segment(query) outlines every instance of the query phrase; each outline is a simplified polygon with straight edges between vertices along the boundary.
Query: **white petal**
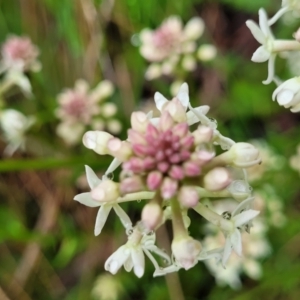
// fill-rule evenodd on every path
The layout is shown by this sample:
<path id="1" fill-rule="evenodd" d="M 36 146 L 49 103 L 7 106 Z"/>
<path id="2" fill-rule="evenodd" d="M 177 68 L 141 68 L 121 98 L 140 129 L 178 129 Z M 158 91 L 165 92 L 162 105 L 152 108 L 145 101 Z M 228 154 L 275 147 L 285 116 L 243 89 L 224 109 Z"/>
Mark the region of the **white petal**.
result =
<path id="1" fill-rule="evenodd" d="M 177 95 L 177 97 L 181 103 L 184 107 L 186 109 L 187 109 L 189 102 L 189 89 L 187 83 L 183 83 L 180 87 L 179 91 Z"/>
<path id="2" fill-rule="evenodd" d="M 125 262 L 130 255 L 130 253 L 129 249 L 127 249 L 126 245 L 123 245 L 107 259 L 104 266 L 105 270 L 106 270 L 112 273 L 112 274 L 116 274 L 117 272 L 120 268 Z"/>
<path id="3" fill-rule="evenodd" d="M 75 196 L 74 199 L 75 200 L 87 206 L 92 207 L 98 207 L 102 204 L 97 201 L 96 201 L 91 198 L 90 192 L 86 192 L 88 193 L 82 193 Z"/>
<path id="4" fill-rule="evenodd" d="M 154 96 L 154 101 L 155 99 L 156 106 L 159 111 L 161 111 L 163 106 L 165 106 L 163 105 L 169 101 L 161 94 L 162 93 L 156 92 Z"/>
<path id="5" fill-rule="evenodd" d="M 232 213 L 232 216 L 234 216 L 240 213 L 242 211 L 240 210 L 249 209 L 252 203 L 253 203 L 254 197 L 250 197 L 248 198 L 243 201 L 236 207 Z"/>
<path id="6" fill-rule="evenodd" d="M 153 125 L 157 126 L 159 123 L 160 118 L 151 118 L 150 121 Z"/>
<path id="7" fill-rule="evenodd" d="M 296 113 L 300 111 L 300 103 L 297 104 L 291 108 L 291 112 Z"/>
<path id="8" fill-rule="evenodd" d="M 141 247 L 139 247 L 135 249 L 132 249 L 131 253 L 131 257 L 132 259 L 134 272 L 136 276 L 140 278 L 143 276 L 145 268 L 145 259 L 144 254 Z"/>
<path id="9" fill-rule="evenodd" d="M 255 39 L 261 44 L 264 44 L 265 42 L 265 37 L 263 33 L 257 24 L 251 20 L 249 20 L 245 22 L 247 26 L 250 30 Z"/>
<path id="10" fill-rule="evenodd" d="M 93 170 L 87 165 L 85 165 L 85 169 L 88 183 L 91 189 L 95 188 L 97 186 L 101 183 L 101 181 L 97 176 Z"/>
<path id="11" fill-rule="evenodd" d="M 265 10 L 261 8 L 260 10 L 259 8 L 259 25 L 262 32 L 266 37 L 272 36 L 272 32 L 271 34 L 270 28 L 268 24 L 268 18 Z"/>
<path id="12" fill-rule="evenodd" d="M 120 219 L 122 223 L 125 228 L 130 228 L 132 225 L 132 223 L 130 219 L 126 213 L 118 204 L 114 204 L 113 207 L 113 208 Z"/>
<path id="13" fill-rule="evenodd" d="M 132 268 L 133 268 L 133 264 L 131 256 L 131 254 L 127 259 L 124 264 L 124 268 L 127 272 L 131 272 Z"/>
<path id="14" fill-rule="evenodd" d="M 255 210 L 249 209 L 251 210 L 244 211 L 241 213 L 233 217 L 232 220 L 234 220 L 235 225 L 236 227 L 240 227 L 242 225 L 248 222 L 257 216 L 260 212 Z"/>
<path id="15" fill-rule="evenodd" d="M 230 237 L 227 237 L 225 243 L 224 251 L 223 253 L 222 264 L 225 269 L 225 266 L 230 256 L 232 251 L 232 247 Z"/>
<path id="16" fill-rule="evenodd" d="M 292 101 L 294 97 L 294 93 L 290 90 L 286 90 L 284 89 L 280 91 L 277 96 L 277 100 L 278 104 L 283 105 L 281 106 L 287 105 Z"/>
<path id="17" fill-rule="evenodd" d="M 112 207 L 111 205 L 107 204 L 103 204 L 98 211 L 96 219 L 94 231 L 94 235 L 97 236 L 100 234 L 107 219 L 109 213 Z"/>
<path id="18" fill-rule="evenodd" d="M 236 229 L 233 234 L 231 234 L 230 238 L 232 246 L 235 252 L 240 256 L 242 255 L 242 243 L 240 231 L 237 229 Z"/>
<path id="19" fill-rule="evenodd" d="M 192 125 L 199 122 L 200 121 L 198 117 L 196 116 L 194 112 L 190 110 L 190 111 L 187 112 L 187 123 L 190 125 Z M 193 109 L 197 112 L 202 115 L 206 115 L 210 108 L 206 105 L 204 105 L 195 108 Z"/>
<path id="20" fill-rule="evenodd" d="M 252 61 L 260 63 L 260 62 L 264 62 L 268 60 L 270 58 L 271 54 L 266 48 L 265 46 L 260 46 L 254 53 L 251 59 Z"/>
<path id="21" fill-rule="evenodd" d="M 107 175 L 115 171 L 122 163 L 123 162 L 121 162 L 116 158 L 115 157 L 109 166 L 105 173 L 105 175 Z"/>

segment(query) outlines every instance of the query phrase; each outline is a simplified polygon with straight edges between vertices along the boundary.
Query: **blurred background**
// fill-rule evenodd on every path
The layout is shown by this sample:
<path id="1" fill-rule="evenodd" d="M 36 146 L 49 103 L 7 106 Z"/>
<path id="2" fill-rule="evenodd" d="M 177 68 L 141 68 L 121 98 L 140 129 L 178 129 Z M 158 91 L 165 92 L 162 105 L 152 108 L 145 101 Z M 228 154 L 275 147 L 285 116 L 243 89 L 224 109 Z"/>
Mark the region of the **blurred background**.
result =
<path id="1" fill-rule="evenodd" d="M 258 228 L 262 228 L 255 243 L 250 241 L 243 258 L 233 258 L 239 261 L 224 276 L 209 265 L 200 262 L 189 271 L 179 270 L 179 276 L 186 299 L 300 299 L 300 237 L 299 233 L 300 191 L 299 179 L 300 155 L 296 149 L 300 141 L 300 118 L 271 100 L 274 84 L 266 86 L 261 83 L 267 76 L 267 65 L 250 62 L 258 44 L 244 23 L 249 19 L 258 20 L 258 9 L 263 6 L 271 17 L 279 8 L 282 1 L 266 0 L 159 0 L 118 0 L 31 0 L 13 1 L 0 0 L 0 44 L 4 43 L 10 35 L 27 36 L 39 50 L 40 72 L 24 72 L 31 85 L 31 95 L 27 96 L 17 84 L 1 94 L 2 107 L 18 110 L 27 116 L 34 116 L 35 121 L 26 134 L 24 152 L 19 149 L 10 156 L 2 155 L 0 165 L 0 299 L 22 300 L 37 299 L 125 299 L 170 299 L 165 277 L 153 278 L 153 266 L 147 262 L 145 275 L 140 279 L 122 269 L 113 277 L 104 270 L 104 262 L 126 239 L 122 225 L 112 213 L 101 235 L 95 238 L 93 231 L 97 209 L 84 206 L 72 199 L 76 194 L 89 191 L 84 172 L 84 165 L 89 165 L 101 176 L 111 161 L 110 157 L 100 156 L 85 148 L 81 143 L 70 143 L 57 134 L 57 127 L 60 122 L 57 112 L 59 105 L 58 97 L 66 88 L 73 89 L 77 79 L 84 79 L 93 90 L 102 80 L 109 80 L 115 88 L 106 101 L 114 104 L 113 123 L 107 126 L 121 138 L 125 138 L 132 110 L 153 110 L 153 95 L 158 90 L 169 99 L 172 95 L 171 84 L 177 80 L 189 83 L 191 103 L 195 106 L 207 104 L 211 107 L 209 115 L 218 121 L 218 128 L 222 134 L 238 142 L 252 142 L 262 151 L 263 165 L 250 170 L 249 176 L 258 208 L 262 210 Z M 156 29 L 168 16 L 178 15 L 184 24 L 197 15 L 203 19 L 206 28 L 198 43 L 214 45 L 218 53 L 213 59 L 201 61 L 189 72 L 180 71 L 151 80 L 146 80 L 144 75 L 149 64 L 139 51 L 141 30 L 145 28 Z M 283 19 L 272 28 L 278 37 L 289 38 L 300 25 Z M 210 232 L 200 218 L 190 229 L 192 235 L 201 241 Z M 293 73 L 286 59 L 279 58 L 276 63 L 277 72 L 283 78 L 290 78 Z M 133 220 L 138 221 L 143 203 L 129 203 L 122 206 Z M 7 139 L 0 140 L 0 154 L 7 148 Z M 2 73 L 0 79 L 5 81 Z"/>

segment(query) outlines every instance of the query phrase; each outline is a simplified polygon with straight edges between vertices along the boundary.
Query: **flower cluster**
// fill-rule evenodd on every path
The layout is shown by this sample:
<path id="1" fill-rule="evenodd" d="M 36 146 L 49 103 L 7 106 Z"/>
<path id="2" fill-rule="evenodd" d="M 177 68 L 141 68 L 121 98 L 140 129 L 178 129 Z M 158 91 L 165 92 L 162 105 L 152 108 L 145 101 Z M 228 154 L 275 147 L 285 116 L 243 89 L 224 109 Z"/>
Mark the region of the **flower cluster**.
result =
<path id="1" fill-rule="evenodd" d="M 255 52 L 252 57 L 252 61 L 259 63 L 268 61 L 268 78 L 262 83 L 267 84 L 273 82 L 278 86 L 275 90 L 272 97 L 274 101 L 276 99 L 279 105 L 289 108 L 292 112 L 300 112 L 300 78 L 298 73 L 296 77 L 283 81 L 275 75 L 275 62 L 276 56 L 280 54 L 284 57 L 289 57 L 288 53 L 292 53 L 292 57 L 298 57 L 294 54 L 300 51 L 300 29 L 293 34 L 294 39 L 276 39 L 274 36 L 270 27 L 276 23 L 283 15 L 289 12 L 292 17 L 299 18 L 300 16 L 299 1 L 295 0 L 283 0 L 281 9 L 271 18 L 268 17 L 264 9 L 259 9 L 259 26 L 251 20 L 247 20 L 246 24 L 252 33 L 254 37 L 261 45 Z"/>
<path id="2" fill-rule="evenodd" d="M 161 113 L 160 118 L 152 118 L 152 113 L 134 112 L 131 117 L 131 127 L 128 131 L 128 140 L 122 141 L 103 131 L 87 131 L 83 137 L 83 142 L 86 147 L 101 155 L 110 154 L 114 159 L 102 179 L 98 178 L 90 167 L 86 167 L 87 178 L 91 191 L 75 196 L 74 200 L 91 207 L 100 207 L 95 224 L 95 235 L 100 234 L 111 209 L 115 211 L 126 230 L 129 240 L 107 259 L 104 268 L 114 275 L 123 265 L 126 271 L 133 270 L 137 277 L 143 276 L 145 265 L 145 255 L 150 259 L 155 268 L 154 276 L 162 275 L 182 269 L 190 269 L 199 261 L 215 257 L 224 267 L 232 252 L 242 255 L 242 245 L 241 232 L 245 231 L 250 232 L 252 221 L 260 212 L 252 209 L 253 198 L 245 174 L 245 169 L 261 162 L 257 148 L 247 143 L 237 143 L 219 133 L 216 123 L 206 116 L 209 109 L 207 106 L 192 107 L 189 101 L 188 86 L 184 82 L 175 98 L 169 101 L 161 93 L 156 93 L 154 98 L 158 109 Z M 192 222 L 187 215 L 190 208 L 222 231 L 225 237 L 225 243 L 221 248 L 205 249 L 200 242 L 189 235 L 188 228 Z M 168 255 L 155 245 L 155 231 L 169 219 L 172 221 L 173 228 L 172 255 Z M 133 225 L 129 217 L 121 207 L 120 203 L 138 200 L 148 201 L 143 208 L 140 221 Z M 236 204 L 233 210 L 224 212 L 220 214 L 205 205 L 203 200 L 207 198 L 233 198 Z M 108 174 L 115 170 L 121 165 L 120 183 L 109 179 Z M 162 258 L 167 265 L 160 266 L 152 253 Z M 217 156 L 214 148 L 221 145 L 222 153 Z M 198 123 L 198 127 L 192 130 L 190 126 Z"/>
<path id="3" fill-rule="evenodd" d="M 88 126 L 94 130 L 102 130 L 106 128 L 109 132 L 116 134 L 121 131 L 121 123 L 116 119 L 114 117 L 117 111 L 116 105 L 110 102 L 102 103 L 106 98 L 112 95 L 114 89 L 112 83 L 109 81 L 105 80 L 101 82 L 92 90 L 90 90 L 89 85 L 83 80 L 76 80 L 74 89 L 67 89 L 58 96 L 58 100 L 59 106 L 56 110 L 56 116 L 61 119 L 61 123 L 57 126 L 57 134 L 64 139 L 66 143 L 72 145 L 78 143 L 87 127 Z"/>
<path id="4" fill-rule="evenodd" d="M 193 18 L 183 27 L 181 19 L 177 16 L 171 16 L 162 23 L 160 27 L 155 30 L 151 30 L 147 28 L 141 31 L 140 36 L 141 44 L 140 51 L 141 55 L 151 63 L 146 71 L 145 76 L 149 81 L 163 75 L 168 75 L 173 74 L 175 70 L 179 67 L 184 70 L 191 71 L 196 68 L 197 60 L 207 61 L 213 59 L 216 54 L 216 48 L 212 45 L 208 44 L 204 44 L 199 47 L 198 48 L 197 41 L 202 35 L 204 30 L 204 23 L 202 19 L 198 17 Z"/>
<path id="5" fill-rule="evenodd" d="M 41 67 L 40 63 L 37 59 L 39 52 L 38 48 L 32 44 L 31 40 L 27 37 L 10 36 L 1 47 L 0 75 L 4 74 L 0 83 L 0 128 L 2 132 L 2 139 L 8 144 L 4 151 L 4 154 L 10 156 L 19 148 L 24 151 L 25 145 L 25 134 L 35 122 L 35 117 L 31 116 L 27 116 L 20 112 L 14 109 L 6 107 L 6 103 L 3 101 L 5 93 L 11 89 L 15 85 L 19 86 L 26 96 L 31 96 L 31 84 L 25 73 L 32 71 L 35 72 L 39 71 Z"/>
<path id="6" fill-rule="evenodd" d="M 20 112 L 16 110 L 12 109 L 5 109 L 0 112 L 0 127 L 2 131 L 4 141 L 8 144 L 4 151 L 4 154 L 10 156 L 19 148 L 23 151 L 25 148 L 25 137 L 26 131 L 30 129 L 30 128 L 35 122 L 35 116 L 26 116 Z"/>
<path id="7" fill-rule="evenodd" d="M 25 94 L 30 95 L 31 93 L 31 87 L 30 83 L 28 79 L 23 73 L 31 71 L 36 72 L 41 69 L 41 65 L 37 58 L 39 54 L 39 50 L 36 46 L 32 44 L 31 40 L 27 37 L 10 36 L 5 42 L 2 46 L 1 50 L 1 54 L 2 58 L 0 62 L 0 74 L 5 72 L 5 77 L 3 81 L 0 86 L 0 93 L 2 93 L 14 85 L 18 85 L 24 92 Z"/>

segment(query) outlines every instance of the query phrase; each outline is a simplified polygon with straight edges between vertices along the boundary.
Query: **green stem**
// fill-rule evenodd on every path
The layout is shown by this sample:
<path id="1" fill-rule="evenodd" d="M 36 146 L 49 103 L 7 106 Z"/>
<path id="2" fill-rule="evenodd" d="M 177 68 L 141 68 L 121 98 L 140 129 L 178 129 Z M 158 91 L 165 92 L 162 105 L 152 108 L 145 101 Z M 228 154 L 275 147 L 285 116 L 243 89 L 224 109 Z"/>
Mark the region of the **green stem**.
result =
<path id="1" fill-rule="evenodd" d="M 188 236 L 187 230 L 186 229 L 184 225 L 183 219 L 179 202 L 178 202 L 177 198 L 174 198 L 170 200 L 172 212 L 172 223 L 173 229 L 174 239 L 183 237 Z"/>

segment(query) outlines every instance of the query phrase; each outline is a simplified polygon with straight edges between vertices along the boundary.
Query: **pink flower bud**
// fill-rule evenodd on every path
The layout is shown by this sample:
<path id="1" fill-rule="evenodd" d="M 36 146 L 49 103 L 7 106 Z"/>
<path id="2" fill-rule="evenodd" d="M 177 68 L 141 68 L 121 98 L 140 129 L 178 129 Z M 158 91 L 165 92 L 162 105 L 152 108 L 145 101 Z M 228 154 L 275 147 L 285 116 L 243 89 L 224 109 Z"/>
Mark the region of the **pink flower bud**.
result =
<path id="1" fill-rule="evenodd" d="M 155 190 L 159 188 L 162 182 L 162 177 L 163 179 L 161 172 L 157 171 L 153 171 L 149 173 L 147 177 L 147 185 L 150 191 L 151 190 Z"/>
<path id="2" fill-rule="evenodd" d="M 157 168 L 160 172 L 165 173 L 167 172 L 170 166 L 169 163 L 168 163 L 164 161 L 161 161 L 163 162 L 159 162 L 157 165 Z"/>
<path id="3" fill-rule="evenodd" d="M 193 177 L 200 175 L 201 171 L 201 169 L 199 165 L 196 162 L 190 161 L 183 163 L 183 169 L 186 176 Z"/>
<path id="4" fill-rule="evenodd" d="M 201 125 L 192 133 L 195 139 L 194 142 L 197 146 L 198 145 L 202 143 L 209 143 L 211 140 L 213 136 L 213 130 L 209 127 Z"/>
<path id="5" fill-rule="evenodd" d="M 174 166 L 173 165 L 168 173 L 170 177 L 176 180 L 180 180 L 184 178 L 184 174 L 185 175 L 183 170 L 182 167 L 175 165 Z"/>
<path id="6" fill-rule="evenodd" d="M 180 188 L 178 196 L 178 199 L 183 206 L 188 207 L 193 207 L 197 205 L 200 198 L 198 193 L 195 187 L 189 186 L 184 186 Z"/>
<path id="7" fill-rule="evenodd" d="M 173 133 L 177 136 L 181 138 L 185 137 L 189 131 L 189 127 L 187 123 L 180 123 L 176 125 L 175 125 L 172 131 L 173 131 Z"/>
<path id="8" fill-rule="evenodd" d="M 183 137 L 180 142 L 182 146 L 183 147 L 185 148 L 183 149 L 190 149 L 191 147 L 192 145 L 193 147 L 194 141 L 194 137 L 192 135 L 188 135 L 188 136 Z"/>
<path id="9" fill-rule="evenodd" d="M 150 230 L 154 230 L 160 223 L 162 220 L 163 216 L 163 212 L 160 205 L 157 203 L 151 202 L 147 204 L 143 207 L 141 218 L 146 228 Z"/>
<path id="10" fill-rule="evenodd" d="M 200 164 L 198 165 L 203 165 L 207 163 L 215 156 L 215 152 L 211 152 L 206 150 L 200 150 L 192 156 L 192 159 L 198 163 Z"/>
<path id="11" fill-rule="evenodd" d="M 120 191 L 122 195 L 130 193 L 138 192 L 144 190 L 145 188 L 144 184 L 140 176 L 132 176 L 123 179 L 120 184 Z"/>
<path id="12" fill-rule="evenodd" d="M 156 127 L 150 123 L 149 123 L 146 130 L 146 134 L 145 135 L 148 142 L 149 143 L 153 143 L 151 142 L 156 141 L 157 137 L 158 137 L 159 133 Z"/>
<path id="13" fill-rule="evenodd" d="M 230 174 L 229 173 L 225 168 L 218 167 L 213 169 L 206 174 L 204 178 L 204 186 L 207 190 L 214 191 L 218 191 L 223 189 L 228 186 L 231 182 Z"/>
<path id="14" fill-rule="evenodd" d="M 169 113 L 170 112 L 164 111 L 161 116 L 159 120 L 159 127 L 161 130 L 162 131 L 166 131 L 172 128 L 174 124 L 174 120 L 173 119 Z"/>
<path id="15" fill-rule="evenodd" d="M 173 197 L 177 192 L 178 188 L 178 182 L 175 180 L 168 177 L 165 177 L 161 186 L 161 195 L 163 199 L 169 199 Z"/>
<path id="16" fill-rule="evenodd" d="M 149 123 L 149 120 L 147 116 L 144 112 L 139 111 L 137 112 L 133 112 L 131 115 L 131 123 L 132 129 L 133 129 L 138 132 L 143 133 L 145 132 L 147 127 Z"/>
<path id="17" fill-rule="evenodd" d="M 115 157 L 119 160 L 125 162 L 123 161 L 127 161 L 132 154 L 132 150 L 131 145 L 129 142 L 125 141 L 121 141 L 121 140 L 117 138 L 113 138 L 109 140 L 107 146 L 110 155 L 111 155 Z"/>
<path id="18" fill-rule="evenodd" d="M 174 121 L 179 123 L 186 122 L 187 118 L 186 117 L 186 111 L 185 109 L 177 98 L 173 98 L 173 99 L 165 104 L 162 111 L 168 111 Z"/>
<path id="19" fill-rule="evenodd" d="M 141 144 L 146 145 L 146 141 L 143 135 L 136 131 L 132 129 L 129 129 L 128 132 L 128 137 L 129 141 L 133 144 Z"/>
<path id="20" fill-rule="evenodd" d="M 108 180 L 102 180 L 100 184 L 93 189 L 91 191 L 91 196 L 95 201 L 104 202 L 110 202 L 115 201 L 120 197 L 119 188 L 119 184 L 110 180 L 106 179 Z"/>
<path id="21" fill-rule="evenodd" d="M 149 154 L 148 151 L 149 153 L 149 147 L 147 145 L 137 144 L 133 144 L 132 148 L 135 154 L 141 157 L 145 156 Z"/>

